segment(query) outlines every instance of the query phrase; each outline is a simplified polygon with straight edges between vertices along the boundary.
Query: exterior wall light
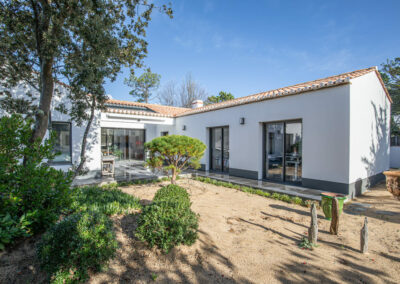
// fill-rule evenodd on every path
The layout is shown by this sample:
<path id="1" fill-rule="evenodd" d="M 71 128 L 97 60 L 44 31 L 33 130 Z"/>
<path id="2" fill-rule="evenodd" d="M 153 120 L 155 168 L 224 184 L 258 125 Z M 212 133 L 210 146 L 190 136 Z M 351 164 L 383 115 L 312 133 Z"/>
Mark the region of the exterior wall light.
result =
<path id="1" fill-rule="evenodd" d="M 245 124 L 245 119 L 246 118 L 242 117 L 240 119 L 240 124 L 243 125 Z"/>
<path id="2" fill-rule="evenodd" d="M 183 126 L 182 130 L 185 131 L 186 129 L 186 125 L 183 125 Z"/>

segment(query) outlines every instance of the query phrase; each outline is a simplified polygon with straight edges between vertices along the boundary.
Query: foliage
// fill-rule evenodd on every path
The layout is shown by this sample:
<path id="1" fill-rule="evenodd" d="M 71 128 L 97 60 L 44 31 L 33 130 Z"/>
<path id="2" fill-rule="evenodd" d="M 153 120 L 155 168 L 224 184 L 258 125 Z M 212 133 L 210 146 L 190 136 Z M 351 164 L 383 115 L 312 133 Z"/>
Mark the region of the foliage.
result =
<path id="1" fill-rule="evenodd" d="M 260 189 L 252 188 L 247 186 L 243 186 L 213 179 L 204 177 L 194 177 L 194 181 L 195 180 L 211 184 L 218 186 L 222 186 L 242 191 L 247 193 L 254 194 L 261 196 L 278 200 L 289 203 L 300 205 L 306 207 L 310 207 L 312 203 L 316 203 L 316 201 L 310 200 L 303 200 L 302 198 L 295 196 L 289 196 L 285 194 L 280 194 L 275 192 L 271 194 L 271 193 L 264 191 Z M 319 204 L 316 206 L 319 207 Z"/>
<path id="2" fill-rule="evenodd" d="M 88 270 L 99 271 L 105 263 L 114 257 L 118 245 L 112 227 L 112 223 L 107 216 L 98 212 L 90 212 L 78 213 L 72 214 L 61 221 L 48 230 L 43 236 L 37 247 L 37 255 L 42 269 L 49 273 L 52 282 L 57 283 L 85 282 L 88 278 Z"/>
<path id="3" fill-rule="evenodd" d="M 198 219 L 196 215 L 190 208 L 190 201 L 189 196 L 185 190 L 175 185 L 170 185 L 161 189 L 157 192 L 156 196 L 151 204 L 145 207 L 138 221 L 138 227 L 136 231 L 136 235 L 139 239 L 148 243 L 150 247 L 156 246 L 161 249 L 167 254 L 171 248 L 181 244 L 190 245 L 194 243 L 197 238 Z"/>
<path id="4" fill-rule="evenodd" d="M 400 117 L 399 119 L 400 113 L 400 56 L 391 60 L 387 60 L 387 62 L 382 65 L 381 75 L 387 89 L 393 101 L 392 106 L 391 133 L 396 135 L 400 135 Z"/>
<path id="5" fill-rule="evenodd" d="M 16 218 L 12 216 L 8 213 L 4 214 L 6 215 L 0 215 L 0 251 L 5 249 L 5 246 L 11 243 L 16 239 L 21 237 L 30 236 L 27 232 L 26 227 L 28 224 L 25 220 L 25 216 L 23 216 L 18 220 L 16 220 Z"/>
<path id="6" fill-rule="evenodd" d="M 169 135 L 165 136 L 159 137 L 145 144 L 145 148 L 149 151 L 150 158 L 146 161 L 147 165 L 153 168 L 162 168 L 167 171 L 171 170 L 171 183 L 175 183 L 176 175 L 184 169 L 190 167 L 196 169 L 200 167 L 200 160 L 204 154 L 206 147 L 204 143 L 197 139 L 181 135 Z"/>
<path id="7" fill-rule="evenodd" d="M 206 101 L 205 104 L 211 104 L 226 101 L 234 99 L 234 96 L 230 93 L 222 91 L 221 90 L 217 96 L 209 96 Z"/>
<path id="8" fill-rule="evenodd" d="M 72 197 L 73 201 L 69 209 L 75 212 L 81 212 L 96 211 L 108 215 L 131 213 L 133 211 L 141 208 L 139 201 L 139 199 L 131 195 L 125 193 L 118 189 L 117 184 L 100 187 L 98 186 L 88 186 L 76 188 Z"/>
<path id="9" fill-rule="evenodd" d="M 303 237 L 301 241 L 300 241 L 298 245 L 300 247 L 298 248 L 304 249 L 311 250 L 315 249 L 313 248 L 318 246 L 318 245 L 311 242 L 309 240 L 307 237 Z"/>
<path id="10" fill-rule="evenodd" d="M 18 235 L 13 228 L 22 228 L 25 234 L 32 235 L 45 229 L 57 220 L 62 209 L 66 208 L 70 202 L 70 191 L 71 175 L 55 169 L 43 161 L 54 159 L 53 146 L 54 135 L 42 143 L 38 141 L 32 144 L 30 143 L 32 120 L 25 120 L 19 115 L 13 115 L 10 117 L 5 116 L 0 119 L 0 216 L 6 216 L 9 214 L 14 223 L 5 226 L 2 230 L 8 230 L 9 236 L 17 237 Z M 24 156 L 26 159 L 25 164 L 20 163 Z M 12 243 L 11 239 L 8 243 Z"/>
<path id="11" fill-rule="evenodd" d="M 191 207 L 190 199 L 189 195 L 185 189 L 181 187 L 176 185 L 170 184 L 170 185 L 163 187 L 162 188 L 158 190 L 153 199 L 154 202 L 165 200 L 169 200 L 172 201 L 176 200 L 180 200 L 183 206 L 187 207 Z"/>
<path id="12" fill-rule="evenodd" d="M 58 76 L 68 79 L 75 96 L 75 91 L 79 90 L 77 100 L 79 104 L 75 110 L 78 116 L 82 115 L 87 105 L 85 98 L 88 92 L 93 94 L 104 93 L 102 86 L 105 77 L 114 81 L 122 66 L 135 67 L 141 67 L 143 59 L 147 53 L 146 30 L 150 21 L 153 10 L 158 8 L 162 12 L 172 17 L 172 9 L 164 5 L 157 7 L 149 0 L 130 1 L 126 0 L 108 1 L 49 1 L 2 1 L 0 12 L 0 62 L 5 63 L 1 65 L 0 83 L 4 93 L 11 97 L 10 89 L 23 82 L 29 85 L 39 93 L 39 109 L 35 113 L 36 121 L 31 142 L 37 139 L 42 140 L 47 130 L 50 108 L 54 91 L 54 82 Z"/>
<path id="13" fill-rule="evenodd" d="M 161 76 L 157 74 L 153 73 L 149 69 L 137 78 L 134 74 L 130 75 L 129 79 L 125 79 L 125 84 L 134 89 L 129 93 L 136 98 L 138 102 L 148 103 L 152 96 L 152 91 L 155 91 L 159 86 Z"/>

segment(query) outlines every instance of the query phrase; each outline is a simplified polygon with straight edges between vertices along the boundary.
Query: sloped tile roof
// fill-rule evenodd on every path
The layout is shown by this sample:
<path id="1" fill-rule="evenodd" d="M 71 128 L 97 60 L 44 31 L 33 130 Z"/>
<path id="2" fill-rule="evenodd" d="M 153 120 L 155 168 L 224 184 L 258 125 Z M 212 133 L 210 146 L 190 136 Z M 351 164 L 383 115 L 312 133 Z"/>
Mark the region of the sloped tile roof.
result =
<path id="1" fill-rule="evenodd" d="M 272 90 L 238 98 L 231 100 L 213 104 L 207 105 L 206 106 L 194 109 L 190 109 L 183 113 L 176 115 L 179 116 L 183 116 L 216 110 L 251 103 L 287 96 L 300 94 L 306 92 L 335 86 L 349 83 L 350 79 L 356 78 L 371 72 L 375 72 L 383 87 L 391 103 L 392 101 L 388 92 L 376 67 L 369 67 L 371 68 L 362 69 L 325 78 L 307 82 L 294 85 L 287 87 Z"/>
<path id="2" fill-rule="evenodd" d="M 187 111 L 191 109 L 186 108 L 167 106 L 160 105 L 156 104 L 150 104 L 135 102 L 125 101 L 119 100 L 111 99 L 106 101 L 107 108 L 107 112 L 127 114 L 142 115 L 150 116 L 173 117 Z M 144 110 L 139 110 L 129 109 L 117 108 L 120 107 L 124 107 L 124 106 L 128 107 L 131 106 L 135 107 L 144 108 Z M 147 112 L 145 109 L 151 110 Z M 113 106 L 117 106 L 114 109 Z"/>
<path id="3" fill-rule="evenodd" d="M 257 102 L 272 99 L 294 95 L 305 93 L 305 92 L 347 84 L 353 79 L 362 76 L 371 72 L 375 72 L 391 103 L 392 100 L 388 92 L 376 67 L 371 67 L 316 80 L 276 89 L 247 96 L 238 98 L 231 100 L 208 105 L 196 109 L 166 106 L 155 104 L 149 104 L 111 99 L 106 102 L 107 106 L 107 112 L 150 116 L 167 117 L 177 117 L 195 114 L 205 112 Z M 132 107 L 145 108 L 142 110 L 124 108 L 125 107 Z"/>

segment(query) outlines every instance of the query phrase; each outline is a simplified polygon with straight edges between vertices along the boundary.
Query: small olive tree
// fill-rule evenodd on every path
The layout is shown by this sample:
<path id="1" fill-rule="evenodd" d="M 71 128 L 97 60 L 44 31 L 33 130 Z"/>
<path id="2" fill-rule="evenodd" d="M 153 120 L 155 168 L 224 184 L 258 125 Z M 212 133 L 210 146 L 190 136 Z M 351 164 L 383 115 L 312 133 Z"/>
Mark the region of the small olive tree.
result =
<path id="1" fill-rule="evenodd" d="M 181 135 L 169 135 L 165 136 L 159 137 L 145 144 L 145 148 L 149 151 L 149 157 L 146 162 L 147 165 L 153 168 L 163 169 L 167 171 L 171 171 L 171 183 L 175 185 L 176 179 L 176 175 L 180 173 L 183 170 L 189 167 L 196 169 L 200 168 L 200 160 L 204 154 L 206 147 L 204 143 L 197 139 Z"/>

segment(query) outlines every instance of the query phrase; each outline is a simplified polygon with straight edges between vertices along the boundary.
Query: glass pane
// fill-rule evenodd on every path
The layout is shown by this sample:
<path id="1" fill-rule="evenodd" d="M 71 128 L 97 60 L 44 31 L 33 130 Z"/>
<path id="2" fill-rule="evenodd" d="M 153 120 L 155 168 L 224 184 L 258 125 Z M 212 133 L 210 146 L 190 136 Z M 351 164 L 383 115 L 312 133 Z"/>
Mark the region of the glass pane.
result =
<path id="1" fill-rule="evenodd" d="M 112 129 L 102 128 L 101 133 L 101 149 L 103 155 L 114 155 L 119 160 L 144 160 L 144 146 L 145 132 L 144 130 L 128 129 Z"/>
<path id="2" fill-rule="evenodd" d="M 59 123 L 55 122 L 53 123 L 52 124 L 52 129 L 56 134 L 56 139 L 54 147 L 54 151 L 59 154 L 53 159 L 53 162 L 71 162 L 71 155 L 70 134 L 70 123 Z"/>
<path id="3" fill-rule="evenodd" d="M 283 136 L 284 127 L 283 123 L 276 123 L 272 124 L 266 124 L 266 158 L 267 156 L 266 167 L 267 172 L 266 174 L 267 178 L 272 180 L 283 181 Z"/>
<path id="4" fill-rule="evenodd" d="M 224 127 L 223 130 L 223 168 L 224 166 L 223 171 L 227 172 L 228 170 L 229 172 L 229 129 L 228 127 Z"/>
<path id="5" fill-rule="evenodd" d="M 292 122 L 286 123 L 285 150 L 285 180 L 291 182 L 297 182 L 301 181 L 302 169 L 302 122 Z"/>
<path id="6" fill-rule="evenodd" d="M 222 128 L 214 128 L 212 129 L 211 130 L 211 166 L 212 170 L 221 171 L 222 171 Z"/>

